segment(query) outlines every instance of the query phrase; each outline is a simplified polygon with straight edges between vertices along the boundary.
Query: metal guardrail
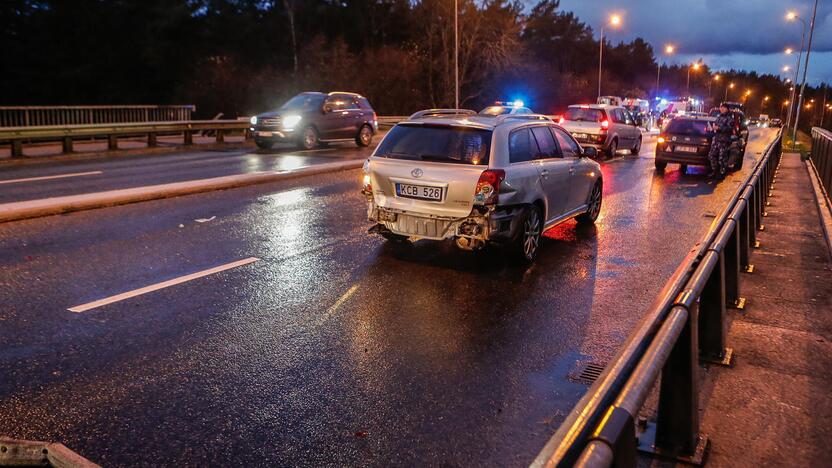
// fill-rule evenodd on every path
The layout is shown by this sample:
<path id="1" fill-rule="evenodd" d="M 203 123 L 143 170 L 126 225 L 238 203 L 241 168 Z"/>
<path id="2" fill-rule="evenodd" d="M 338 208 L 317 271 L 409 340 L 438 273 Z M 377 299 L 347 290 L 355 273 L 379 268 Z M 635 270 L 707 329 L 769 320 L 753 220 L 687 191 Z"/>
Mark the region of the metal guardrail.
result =
<path id="1" fill-rule="evenodd" d="M 86 106 L 0 106 L 0 127 L 58 126 L 115 123 L 156 122 L 167 121 L 190 121 L 196 109 L 194 105 L 90 105 Z"/>
<path id="2" fill-rule="evenodd" d="M 576 405 L 557 431 L 532 463 L 532 467 L 580 467 L 636 466 L 637 451 L 700 465 L 709 441 L 699 430 L 699 361 L 727 365 L 731 364 L 732 350 L 726 346 L 726 308 L 743 308 L 745 301 L 740 295 L 740 271 L 751 272 L 750 249 L 758 246 L 755 232 L 764 230 L 763 219 L 782 151 L 782 135 L 778 134 L 775 140 L 766 148 L 752 173 L 738 189 L 702 239 L 690 251 L 665 286 L 635 331 L 598 379 Z M 656 381 L 661 372 L 656 423 L 640 422 L 637 438 L 634 420 Z"/>
<path id="3" fill-rule="evenodd" d="M 814 127 L 811 132 L 812 138 L 811 159 L 825 192 L 828 199 L 832 190 L 832 132 L 822 128 Z"/>
<path id="4" fill-rule="evenodd" d="M 184 145 L 193 145 L 193 134 L 197 132 L 210 131 L 214 133 L 218 143 L 224 142 L 224 136 L 230 131 L 243 131 L 248 139 L 249 122 L 237 120 L 193 120 L 192 121 L 127 123 L 65 126 L 60 127 L 50 126 L 0 128 L 0 142 L 8 142 L 11 146 L 11 154 L 13 158 L 23 157 L 23 142 L 52 141 L 62 141 L 63 153 L 73 153 L 73 142 L 79 139 L 104 138 L 108 139 L 108 150 L 117 150 L 119 137 L 140 136 L 146 137 L 148 146 L 152 147 L 157 145 L 157 136 L 161 134 L 182 134 Z"/>

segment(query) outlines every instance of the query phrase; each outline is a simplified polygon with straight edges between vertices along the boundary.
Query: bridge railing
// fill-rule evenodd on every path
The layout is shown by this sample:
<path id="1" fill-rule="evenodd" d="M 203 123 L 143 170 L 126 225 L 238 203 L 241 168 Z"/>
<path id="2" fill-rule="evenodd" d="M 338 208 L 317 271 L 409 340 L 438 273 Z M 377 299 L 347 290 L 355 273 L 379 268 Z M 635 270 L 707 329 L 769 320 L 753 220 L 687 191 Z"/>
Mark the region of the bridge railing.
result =
<path id="1" fill-rule="evenodd" d="M 812 144 L 810 160 L 814 166 L 825 192 L 827 199 L 829 199 L 832 192 L 832 131 L 816 127 L 812 129 Z"/>
<path id="2" fill-rule="evenodd" d="M 0 127 L 59 126 L 122 123 L 177 121 L 191 121 L 195 109 L 195 105 L 89 105 L 86 106 L 0 106 Z"/>
<path id="3" fill-rule="evenodd" d="M 781 155 L 782 139 L 780 133 L 765 150 L 752 172 L 738 188 L 723 211 L 713 222 L 705 236 L 692 248 L 665 286 L 636 329 L 605 370 L 576 405 L 533 462 L 532 467 L 584 467 L 635 466 L 638 451 L 701 465 L 708 440 L 700 431 L 699 407 L 700 361 L 724 365 L 731 365 L 732 350 L 726 346 L 727 320 L 726 308 L 743 308 L 745 301 L 740 295 L 740 273 L 754 271 L 750 261 L 750 250 L 758 245 L 756 233 L 763 230 L 767 203 Z M 641 421 L 637 431 L 634 420 L 660 375 L 656 422 Z"/>
<path id="4" fill-rule="evenodd" d="M 91 125 L 22 127 L 0 128 L 0 143 L 10 143 L 12 158 L 23 157 L 23 143 L 46 141 L 61 141 L 63 153 L 73 153 L 73 142 L 80 139 L 107 138 L 109 150 L 118 150 L 118 138 L 131 137 L 145 137 L 149 147 L 157 146 L 158 135 L 182 134 L 184 145 L 193 144 L 193 134 L 200 132 L 209 132 L 214 135 L 218 143 L 224 142 L 224 136 L 231 132 L 242 132 L 248 138 L 249 122 L 240 120 L 192 120 L 186 121 L 132 123 L 99 124 Z"/>

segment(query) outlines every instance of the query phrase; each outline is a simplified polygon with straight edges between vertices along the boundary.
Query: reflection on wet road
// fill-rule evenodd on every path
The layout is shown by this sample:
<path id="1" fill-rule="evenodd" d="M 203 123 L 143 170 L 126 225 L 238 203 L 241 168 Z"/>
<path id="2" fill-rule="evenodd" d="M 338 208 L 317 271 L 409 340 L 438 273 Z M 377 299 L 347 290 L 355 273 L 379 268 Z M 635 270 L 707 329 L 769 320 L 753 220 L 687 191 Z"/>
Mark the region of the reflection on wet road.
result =
<path id="1" fill-rule="evenodd" d="M 684 255 L 705 230 L 744 176 L 738 173 L 719 183 L 705 181 L 701 174 L 682 175 L 671 165 L 663 176 L 653 172 L 652 146 L 645 145 L 641 157 L 622 157 L 603 164 L 606 200 L 597 226 L 581 227 L 570 221 L 546 233 L 536 265 L 524 270 L 508 263 L 499 249 L 467 254 L 442 241 L 396 246 L 369 235 L 357 170 L 280 183 L 0 225 L 0 261 L 5 309 L 0 316 L 0 417 L 2 433 L 24 438 L 59 440 L 101 464 L 278 465 L 527 465 L 588 386 L 568 378 L 582 363 L 608 361 Z M 258 262 L 73 315 L 66 308 L 248 257 L 260 258 Z M 760 130 L 749 145 L 745 174 L 774 133 Z"/>

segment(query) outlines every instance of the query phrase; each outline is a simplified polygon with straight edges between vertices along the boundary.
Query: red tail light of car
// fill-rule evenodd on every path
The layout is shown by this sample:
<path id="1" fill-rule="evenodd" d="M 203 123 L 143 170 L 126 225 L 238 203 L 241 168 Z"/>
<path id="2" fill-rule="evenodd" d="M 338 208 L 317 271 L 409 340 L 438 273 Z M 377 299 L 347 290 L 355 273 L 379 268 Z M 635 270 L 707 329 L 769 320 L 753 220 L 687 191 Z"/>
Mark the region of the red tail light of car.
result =
<path id="1" fill-rule="evenodd" d="M 610 124 L 609 121 L 610 120 L 603 120 L 601 123 L 601 127 L 603 130 L 607 130 L 608 129 Z"/>
<path id="2" fill-rule="evenodd" d="M 474 199 L 476 204 L 489 205 L 497 204 L 499 194 L 500 184 L 505 178 L 505 171 L 500 169 L 490 169 L 482 172 L 476 185 Z"/>

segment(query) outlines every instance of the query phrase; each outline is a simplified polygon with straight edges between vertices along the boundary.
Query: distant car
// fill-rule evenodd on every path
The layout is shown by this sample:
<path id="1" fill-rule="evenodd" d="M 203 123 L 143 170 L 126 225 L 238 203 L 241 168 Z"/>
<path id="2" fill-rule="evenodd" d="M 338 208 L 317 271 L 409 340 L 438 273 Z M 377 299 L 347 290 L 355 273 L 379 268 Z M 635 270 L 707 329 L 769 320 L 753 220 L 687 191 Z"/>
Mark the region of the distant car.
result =
<path id="1" fill-rule="evenodd" d="M 574 136 L 583 147 L 594 147 L 611 158 L 620 149 L 628 149 L 632 155 L 636 155 L 640 152 L 642 141 L 642 134 L 636 122 L 628 111 L 621 106 L 598 104 L 588 105 L 570 105 L 559 121 L 559 124 Z"/>
<path id="2" fill-rule="evenodd" d="M 748 125 L 751 125 L 758 126 L 760 122 L 757 118 L 750 118 L 752 119 L 748 119 Z"/>
<path id="3" fill-rule="evenodd" d="M 531 262 L 536 256 L 542 232 L 573 217 L 582 223 L 594 223 L 600 211 L 602 199 L 602 174 L 599 164 L 588 157 L 595 154 L 595 148 L 583 149 L 567 132 L 542 115 L 516 115 L 484 116 L 460 109 L 432 109 L 414 114 L 391 129 L 364 165 L 362 193 L 366 196 L 368 219 L 375 224 L 370 231 L 391 241 L 400 242 L 422 239 L 453 239 L 458 247 L 465 250 L 478 250 L 489 244 L 504 244 L 523 262 Z"/>
<path id="4" fill-rule="evenodd" d="M 774 128 L 778 128 L 782 127 L 782 120 L 779 118 L 772 118 L 770 122 L 770 127 Z"/>
<path id="5" fill-rule="evenodd" d="M 479 115 L 489 116 L 506 115 L 527 115 L 534 114 L 530 108 L 520 105 L 516 105 L 513 103 L 501 103 L 495 105 L 489 106 L 480 111 Z"/>
<path id="6" fill-rule="evenodd" d="M 658 137 L 655 152 L 655 166 L 658 171 L 664 171 L 668 163 L 679 163 L 681 172 L 686 173 L 688 165 L 696 165 L 709 167 L 708 155 L 711 147 L 713 135 L 709 126 L 717 119 L 710 117 L 698 117 L 680 116 L 671 120 L 666 127 Z M 745 148 L 739 137 L 735 137 L 730 147 L 728 165 L 729 169 L 738 170 L 742 168 Z"/>
<path id="7" fill-rule="evenodd" d="M 344 92 L 332 92 L 327 94 L 319 92 L 304 92 L 293 97 L 275 111 L 264 113 L 251 118 L 250 130 L 258 147 L 264 149 L 270 149 L 276 142 L 292 142 L 304 149 L 313 149 L 322 142 L 353 141 L 359 146 L 369 146 L 378 130 L 377 115 L 367 99 L 359 94 Z"/>

